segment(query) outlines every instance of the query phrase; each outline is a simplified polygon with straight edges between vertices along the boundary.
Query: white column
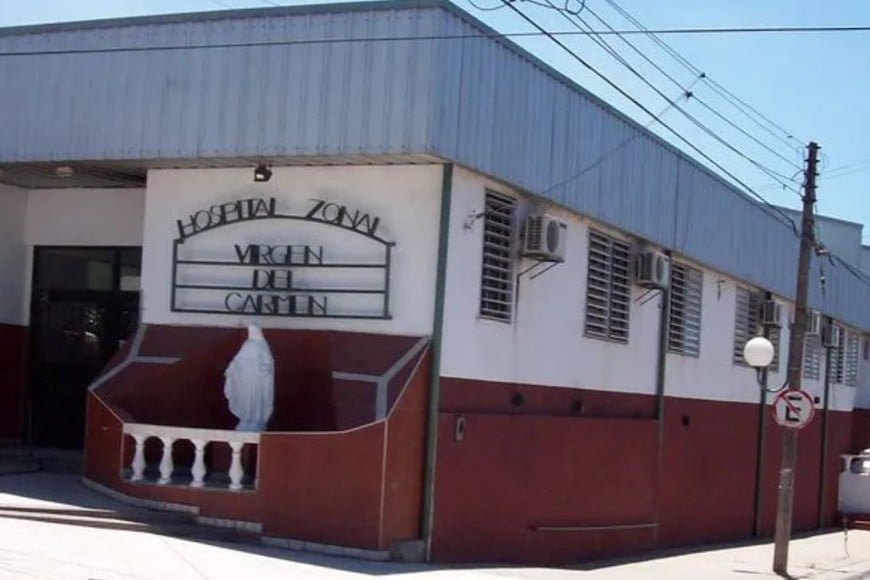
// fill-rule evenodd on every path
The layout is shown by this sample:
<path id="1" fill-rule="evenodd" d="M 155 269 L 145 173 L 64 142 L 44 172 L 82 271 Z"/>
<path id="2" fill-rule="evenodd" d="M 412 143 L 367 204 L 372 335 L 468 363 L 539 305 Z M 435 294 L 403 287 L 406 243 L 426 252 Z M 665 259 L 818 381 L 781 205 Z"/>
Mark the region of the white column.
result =
<path id="1" fill-rule="evenodd" d="M 241 482 L 244 475 L 241 459 L 241 452 L 244 442 L 232 441 L 229 442 L 232 452 L 232 459 L 229 474 L 231 482 L 229 488 L 232 490 L 238 490 L 242 489 L 242 484 Z"/>
<path id="2" fill-rule="evenodd" d="M 131 466 L 132 468 L 132 472 L 131 481 L 139 481 L 143 479 L 144 475 L 144 470 L 146 465 L 144 453 L 145 439 L 144 435 L 134 434 L 133 437 L 135 444 L 134 455 Z"/>
<path id="3" fill-rule="evenodd" d="M 160 439 L 163 444 L 163 449 L 162 456 L 159 468 L 160 470 L 160 479 L 158 480 L 158 484 L 164 485 L 169 483 L 174 469 L 172 454 L 172 449 L 175 439 L 175 438 L 167 436 L 161 436 Z"/>
<path id="4" fill-rule="evenodd" d="M 199 439 L 195 439 L 191 441 L 195 447 L 195 455 L 194 462 L 192 466 L 192 481 L 190 485 L 192 487 L 199 488 L 204 486 L 204 477 L 206 473 L 204 458 L 204 453 L 206 441 Z"/>

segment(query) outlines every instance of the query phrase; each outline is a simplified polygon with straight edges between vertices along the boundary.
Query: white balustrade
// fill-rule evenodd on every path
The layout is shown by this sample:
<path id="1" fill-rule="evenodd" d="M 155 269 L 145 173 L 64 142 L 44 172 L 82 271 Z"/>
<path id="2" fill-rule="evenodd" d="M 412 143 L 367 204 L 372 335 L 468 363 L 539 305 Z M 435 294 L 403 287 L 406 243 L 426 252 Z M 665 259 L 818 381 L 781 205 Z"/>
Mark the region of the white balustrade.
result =
<path id="1" fill-rule="evenodd" d="M 859 454 L 846 454 L 841 456 L 844 462 L 843 469 L 839 476 L 839 492 L 838 496 L 839 506 L 839 511 L 844 514 L 857 514 L 866 515 L 870 514 L 870 448 Z"/>
<path id="2" fill-rule="evenodd" d="M 160 477 L 155 481 L 159 485 L 181 484 L 200 489 L 205 486 L 206 478 L 210 475 L 205 462 L 206 446 L 227 445 L 231 458 L 229 470 L 225 475 L 229 480 L 227 488 L 236 491 L 244 489 L 243 481 L 245 477 L 244 464 L 242 460 L 244 446 L 259 446 L 260 433 L 228 430 L 205 429 L 133 423 L 124 423 L 123 433 L 131 437 L 135 445 L 129 480 L 133 482 L 140 482 L 146 479 L 145 443 L 153 437 L 161 442 L 161 457 L 158 468 Z M 186 478 L 179 477 L 173 457 L 173 448 L 178 441 L 190 441 L 194 449 L 194 457 L 190 468 L 190 481 L 186 484 Z"/>

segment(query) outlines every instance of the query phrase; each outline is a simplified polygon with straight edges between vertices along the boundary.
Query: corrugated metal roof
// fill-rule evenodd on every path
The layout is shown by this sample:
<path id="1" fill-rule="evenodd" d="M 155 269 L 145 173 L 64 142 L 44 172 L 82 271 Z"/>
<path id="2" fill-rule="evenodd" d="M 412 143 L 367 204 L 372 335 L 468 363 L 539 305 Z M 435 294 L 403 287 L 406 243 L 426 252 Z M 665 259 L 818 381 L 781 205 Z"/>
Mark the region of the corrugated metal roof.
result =
<path id="1" fill-rule="evenodd" d="M 416 0 L 241 10 L 0 29 L 0 91 L 5 106 L 0 110 L 0 163 L 71 161 L 154 164 L 231 163 L 239 159 L 273 159 L 277 165 L 296 159 L 344 160 L 401 159 L 416 160 L 449 159 L 688 256 L 710 267 L 786 297 L 792 296 L 798 242 L 794 233 L 721 178 L 506 39 L 491 38 L 495 32 L 451 4 L 438 0 Z M 869 288 L 835 265 L 816 263 L 813 268 L 824 267 L 827 281 L 824 297 L 816 284 L 811 285 L 812 305 L 849 323 L 870 330 Z M 437 39 L 444 34 L 481 34 L 481 38 Z M 424 39 L 385 42 L 371 39 L 412 36 Z M 269 46 L 225 46 L 265 43 Z"/>

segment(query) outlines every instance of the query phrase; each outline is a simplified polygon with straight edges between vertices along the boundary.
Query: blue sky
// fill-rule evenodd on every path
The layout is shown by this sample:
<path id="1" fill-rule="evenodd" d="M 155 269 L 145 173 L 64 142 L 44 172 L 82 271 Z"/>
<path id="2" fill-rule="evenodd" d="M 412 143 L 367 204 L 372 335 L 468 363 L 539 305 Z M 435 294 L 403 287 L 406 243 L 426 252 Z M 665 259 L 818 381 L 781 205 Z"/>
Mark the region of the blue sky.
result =
<path id="1" fill-rule="evenodd" d="M 701 71 L 789 131 L 791 147 L 759 128 L 700 81 L 692 87 L 696 96 L 798 166 L 802 165 L 802 153 L 796 150 L 813 139 L 823 147 L 818 194 L 821 214 L 864 224 L 864 244 L 870 243 L 870 32 L 833 34 L 703 35 L 666 36 L 662 38 Z M 646 0 L 617 0 L 620 5 L 649 28 L 779 26 L 870 25 L 870 2 L 853 0 L 829 0 L 822 5 L 811 0 L 669 0 L 663 3 Z M 19 2 L 0 2 L 0 26 L 165 13 L 260 7 L 308 3 L 283 0 L 33 0 Z M 798 209 L 800 201 L 796 193 L 785 191 L 776 181 L 697 129 L 672 107 L 661 118 L 772 202 Z M 545 38 L 517 39 L 518 43 L 644 125 L 651 119 Z M 666 103 L 588 38 L 563 37 L 564 42 L 656 113 L 668 107 Z M 796 168 L 763 149 L 691 99 L 680 105 L 747 155 L 778 173 L 792 176 Z M 506 8 L 481 12 L 465 0 L 453 0 L 457 5 L 502 32 L 530 31 L 532 27 Z M 631 36 L 630 41 L 684 86 L 695 81 L 695 76 L 643 36 Z M 615 37 L 605 39 L 670 98 L 676 98 L 683 90 L 666 79 Z M 604 27 L 595 19 L 595 13 L 619 30 L 631 27 L 605 0 L 588 0 L 580 15 L 597 28 Z M 517 0 L 516 5 L 549 30 L 569 30 L 573 27 L 561 14 Z M 675 139 L 655 123 L 649 127 L 673 143 Z M 480 6 L 495 7 L 501 0 L 474 0 Z M 570 7 L 580 7 L 580 0 L 567 0 Z M 792 186 L 800 187 L 800 176 Z M 566 0 L 551 0 L 562 5 Z"/>

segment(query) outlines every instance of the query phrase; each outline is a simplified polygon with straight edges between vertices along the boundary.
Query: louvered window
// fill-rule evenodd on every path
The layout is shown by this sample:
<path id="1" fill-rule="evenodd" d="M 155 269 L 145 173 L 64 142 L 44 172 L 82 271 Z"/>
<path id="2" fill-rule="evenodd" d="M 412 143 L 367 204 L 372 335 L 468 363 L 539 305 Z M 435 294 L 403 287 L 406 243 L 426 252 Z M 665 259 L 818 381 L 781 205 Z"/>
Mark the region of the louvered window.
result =
<path id="1" fill-rule="evenodd" d="M 803 377 L 809 379 L 817 380 L 820 378 L 821 348 L 821 341 L 819 335 L 806 335 L 804 341 L 803 364 Z"/>
<path id="2" fill-rule="evenodd" d="M 702 271 L 676 262 L 671 262 L 670 296 L 670 316 L 669 325 L 668 348 L 672 352 L 699 357 L 700 345 L 703 275 Z"/>
<path id="3" fill-rule="evenodd" d="M 483 249 L 480 304 L 480 316 L 501 321 L 510 322 L 512 318 L 514 295 L 514 213 L 516 201 L 512 198 L 487 190 L 485 199 Z"/>
<path id="4" fill-rule="evenodd" d="M 769 335 L 768 337 L 774 349 L 774 354 L 772 362 L 768 367 L 770 371 L 778 372 L 779 368 L 781 344 L 781 328 L 777 326 L 769 327 Z"/>
<path id="5" fill-rule="evenodd" d="M 589 237 L 588 270 L 585 321 L 585 336 L 625 343 L 629 341 L 630 283 L 629 271 L 630 257 L 630 247 L 628 243 L 610 237 L 604 234 L 590 230 Z"/>
<path id="6" fill-rule="evenodd" d="M 860 344 L 860 339 L 858 333 L 854 331 L 847 331 L 845 338 L 844 377 L 844 385 L 851 387 L 856 387 L 858 383 L 858 364 Z"/>
<path id="7" fill-rule="evenodd" d="M 863 340 L 863 360 L 870 360 L 870 337 L 865 336 Z"/>
<path id="8" fill-rule="evenodd" d="M 846 339 L 844 329 L 836 325 L 833 325 L 833 332 L 840 335 L 839 346 L 830 349 L 829 368 L 827 369 L 829 380 L 833 383 L 843 384 L 845 375 L 845 365 Z"/>
<path id="9" fill-rule="evenodd" d="M 738 286 L 736 296 L 735 329 L 733 351 L 733 363 L 746 366 L 743 354 L 743 349 L 748 340 L 758 335 L 760 324 L 759 314 L 760 312 L 761 298 L 760 294 Z"/>

